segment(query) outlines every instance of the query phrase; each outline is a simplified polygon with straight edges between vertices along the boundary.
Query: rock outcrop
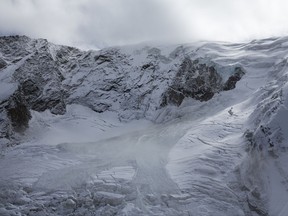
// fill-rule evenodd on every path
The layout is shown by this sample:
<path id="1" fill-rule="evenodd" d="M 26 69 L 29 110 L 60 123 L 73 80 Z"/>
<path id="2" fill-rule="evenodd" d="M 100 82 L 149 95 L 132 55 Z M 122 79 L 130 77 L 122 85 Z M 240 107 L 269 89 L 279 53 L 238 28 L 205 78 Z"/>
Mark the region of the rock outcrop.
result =
<path id="1" fill-rule="evenodd" d="M 229 68 L 230 72 L 228 79 L 222 76 L 221 65 L 208 58 L 192 55 L 191 50 L 195 51 L 195 47 L 183 46 L 177 47 L 173 46 L 165 48 L 143 46 L 133 47 L 109 48 L 98 51 L 81 51 L 75 48 L 64 46 L 58 46 L 50 43 L 43 39 L 34 40 L 24 36 L 13 36 L 9 37 L 0 37 L 0 73 L 6 74 L 12 78 L 12 82 L 18 84 L 18 90 L 10 98 L 10 105 L 1 111 L 2 121 L 1 125 L 12 124 L 12 131 L 21 131 L 28 126 L 28 122 L 30 117 L 29 110 L 42 111 L 49 110 L 54 114 L 64 114 L 66 110 L 66 105 L 74 103 L 86 106 L 99 113 L 107 111 L 117 112 L 120 119 L 125 120 L 145 118 L 152 120 L 156 112 L 163 107 L 169 105 L 179 106 L 185 98 L 193 98 L 200 101 L 207 101 L 220 91 L 233 89 L 244 73 L 240 67 Z M 1 137 L 6 137 L 9 130 L 1 133 Z"/>
<path id="2" fill-rule="evenodd" d="M 236 87 L 236 83 L 240 80 L 241 80 L 242 77 L 245 73 L 241 67 L 236 67 L 234 70 L 234 74 L 230 76 L 226 82 L 225 83 L 223 87 L 223 90 L 226 91 L 234 89 Z"/>
<path id="3" fill-rule="evenodd" d="M 13 137 L 14 132 L 23 133 L 28 126 L 29 120 L 31 119 L 31 115 L 28 104 L 27 103 L 25 99 L 25 97 L 20 87 L 19 89 L 14 92 L 8 99 L 1 102 L 0 105 L 0 142 L 1 144 L 1 139 L 11 140 Z"/>
<path id="4" fill-rule="evenodd" d="M 218 92 L 223 89 L 223 83 L 222 78 L 215 68 L 214 66 L 209 66 L 203 63 L 200 63 L 198 59 L 194 60 L 194 61 L 189 58 L 185 58 L 183 62 L 180 67 L 179 71 L 177 72 L 172 84 L 164 94 L 162 104 L 160 105 L 165 106 L 168 104 L 174 104 L 179 106 L 185 98 L 189 97 L 198 100 L 202 101 L 206 101 L 212 98 L 214 94 Z"/>
<path id="5" fill-rule="evenodd" d="M 28 126 L 29 121 L 31 118 L 31 114 L 28 107 L 25 97 L 22 91 L 21 90 L 17 90 L 9 99 L 6 106 L 5 107 L 7 114 L 11 122 L 11 124 L 14 130 L 18 132 L 23 132 Z"/>

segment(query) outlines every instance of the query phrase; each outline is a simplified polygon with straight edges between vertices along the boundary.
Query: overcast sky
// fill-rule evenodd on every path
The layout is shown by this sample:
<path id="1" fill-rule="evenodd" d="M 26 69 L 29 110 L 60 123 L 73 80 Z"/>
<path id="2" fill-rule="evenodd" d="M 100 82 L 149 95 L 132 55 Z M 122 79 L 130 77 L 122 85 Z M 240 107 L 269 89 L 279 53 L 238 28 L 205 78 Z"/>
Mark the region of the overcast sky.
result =
<path id="1" fill-rule="evenodd" d="M 283 0 L 0 0 L 0 35 L 23 34 L 35 38 L 46 38 L 55 43 L 90 48 L 137 43 L 144 41 L 165 41 L 186 42 L 198 40 L 242 41 L 275 36 L 288 35 L 288 0 Z"/>

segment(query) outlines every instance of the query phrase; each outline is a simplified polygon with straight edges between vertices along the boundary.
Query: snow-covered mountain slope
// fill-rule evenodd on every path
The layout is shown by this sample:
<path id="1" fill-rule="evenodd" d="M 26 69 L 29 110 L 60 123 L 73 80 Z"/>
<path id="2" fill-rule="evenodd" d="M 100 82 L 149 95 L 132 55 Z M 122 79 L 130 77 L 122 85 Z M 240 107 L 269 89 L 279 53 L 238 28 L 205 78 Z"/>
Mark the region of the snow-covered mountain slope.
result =
<path id="1" fill-rule="evenodd" d="M 273 38 L 242 44 L 212 43 L 172 46 L 133 46 L 109 48 L 98 51 L 82 51 L 74 48 L 54 45 L 42 39 L 35 40 L 22 36 L 0 37 L 0 130 L 2 153 L 0 160 L 0 215 L 198 215 L 202 216 L 213 215 L 262 215 L 288 215 L 288 208 L 287 131 L 287 76 L 288 38 Z"/>
<path id="2" fill-rule="evenodd" d="M 42 39 L 33 40 L 24 36 L 0 37 L 1 68 L 2 80 L 5 84 L 1 93 L 2 109 L 2 113 L 6 112 L 9 118 L 1 117 L 16 130 L 21 130 L 26 127 L 29 120 L 29 113 L 18 119 L 11 109 L 16 110 L 21 105 L 29 110 L 42 111 L 48 109 L 54 114 L 65 114 L 67 104 L 79 104 L 86 106 L 99 113 L 107 111 L 117 112 L 118 118 L 125 121 L 144 118 L 155 121 L 159 109 L 171 104 L 180 105 L 185 97 L 190 97 L 203 101 L 209 100 L 216 92 L 233 89 L 237 81 L 243 76 L 244 72 L 240 66 L 234 65 L 220 65 L 210 59 L 196 54 L 194 46 L 154 47 L 147 46 L 111 48 L 98 51 L 92 51 L 84 52 L 74 48 L 54 45 Z M 2 136 L 11 137 L 13 132 L 2 129 Z M 24 113 L 23 109 L 20 113 Z"/>

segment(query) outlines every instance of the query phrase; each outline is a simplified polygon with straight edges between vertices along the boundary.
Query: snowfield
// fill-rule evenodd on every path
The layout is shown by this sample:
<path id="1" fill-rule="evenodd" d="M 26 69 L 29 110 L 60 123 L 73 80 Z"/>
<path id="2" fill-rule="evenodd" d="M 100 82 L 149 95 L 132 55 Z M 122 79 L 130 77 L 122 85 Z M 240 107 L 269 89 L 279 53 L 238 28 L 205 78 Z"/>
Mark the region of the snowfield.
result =
<path id="1" fill-rule="evenodd" d="M 52 112 L 62 110 L 59 104 L 44 111 L 37 111 L 31 108 L 31 119 L 25 132 L 15 132 L 11 139 L 18 141 L 17 145 L 9 143 L 7 137 L 1 137 L 0 176 L 0 216 L 38 215 L 81 215 L 85 216 L 100 215 L 113 215 L 132 216 L 136 215 L 191 216 L 288 216 L 288 210 L 288 144 L 288 66 L 288 37 L 254 41 L 245 44 L 207 43 L 169 47 L 161 46 L 153 50 L 139 46 L 120 48 L 117 58 L 120 62 L 117 68 L 108 65 L 108 71 L 100 69 L 103 73 L 100 78 L 87 69 L 72 69 L 61 81 L 71 93 L 64 101 L 68 101 L 65 111 L 61 116 Z M 217 91 L 210 100 L 201 100 L 185 97 L 179 106 L 168 104 L 160 107 L 158 99 L 166 85 L 178 86 L 169 78 L 174 76 L 181 61 L 177 58 L 171 57 L 182 52 L 192 59 L 200 59 L 208 65 L 212 62 L 224 81 L 228 80 L 235 66 L 244 68 L 245 74 L 237 83 L 235 88 L 228 91 Z M 26 47 L 27 52 L 22 59 L 0 70 L 0 100 L 7 98 L 17 89 L 12 78 L 14 70 L 31 56 Z M 105 90 L 94 89 L 108 78 L 111 82 L 120 71 L 126 74 L 127 83 L 132 86 L 129 91 L 119 84 L 125 93 L 114 87 Z M 153 60 L 156 54 L 160 58 L 156 75 L 151 72 L 142 74 L 135 69 L 149 58 Z M 61 46 L 49 45 L 52 58 L 56 59 Z M 99 55 L 95 61 L 115 61 Z M 78 51 L 73 51 L 72 57 L 81 61 Z M 5 114 L 3 110 L 0 124 L 4 124 Z M 125 70 L 130 67 L 135 68 L 130 73 Z M 68 67 L 64 62 L 60 71 Z M 52 83 L 55 88 L 63 88 Z M 138 92 L 142 99 L 138 101 Z M 137 87 L 133 86 L 137 79 Z M 148 50 L 150 56 L 145 55 Z"/>

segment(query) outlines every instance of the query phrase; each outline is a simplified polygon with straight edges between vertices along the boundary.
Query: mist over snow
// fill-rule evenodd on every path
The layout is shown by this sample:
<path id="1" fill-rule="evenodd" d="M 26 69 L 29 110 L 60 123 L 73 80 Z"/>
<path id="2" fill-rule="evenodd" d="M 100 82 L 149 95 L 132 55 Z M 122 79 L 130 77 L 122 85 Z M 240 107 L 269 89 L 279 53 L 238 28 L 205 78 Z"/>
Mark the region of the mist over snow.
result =
<path id="1" fill-rule="evenodd" d="M 283 0 L 212 0 L 113 0 L 106 1 L 98 0 L 10 0 L 2 0 L 0 4 L 0 35 L 23 34 L 35 38 L 45 38 L 55 43 L 75 46 L 86 49 L 102 48 L 107 46 L 120 45 L 150 41 L 163 41 L 188 42 L 196 40 L 231 41 L 241 41 L 274 36 L 280 36 L 288 33 L 288 17 L 287 13 L 288 7 L 287 1 Z"/>
<path id="2" fill-rule="evenodd" d="M 288 3 L 282 0 L 73 0 L 0 0 L 0 216 L 77 216 L 117 215 L 121 216 L 288 216 L 288 122 Z"/>

